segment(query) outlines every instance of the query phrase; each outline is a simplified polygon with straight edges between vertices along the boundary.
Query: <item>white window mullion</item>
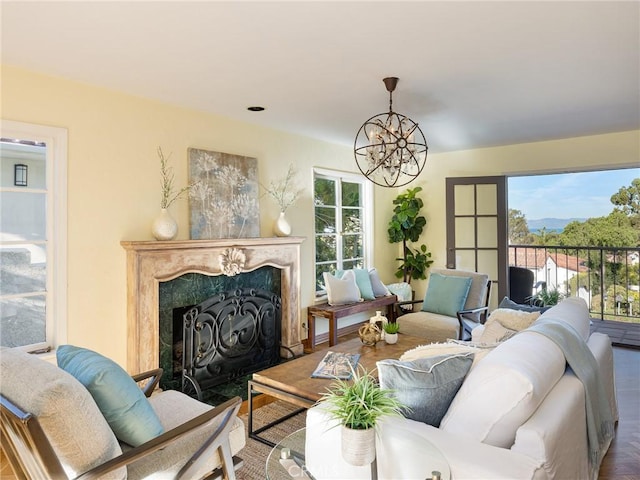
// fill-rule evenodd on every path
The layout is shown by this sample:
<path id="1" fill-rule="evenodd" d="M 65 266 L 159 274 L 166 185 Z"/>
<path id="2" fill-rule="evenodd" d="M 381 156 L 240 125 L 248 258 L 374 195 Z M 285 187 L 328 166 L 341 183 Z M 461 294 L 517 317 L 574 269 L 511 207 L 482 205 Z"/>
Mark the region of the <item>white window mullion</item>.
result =
<path id="1" fill-rule="evenodd" d="M 336 231 L 337 235 L 336 242 L 337 269 L 344 269 L 344 259 L 343 255 L 344 247 L 343 227 L 342 214 L 342 184 L 340 179 L 336 179 L 336 224 Z"/>

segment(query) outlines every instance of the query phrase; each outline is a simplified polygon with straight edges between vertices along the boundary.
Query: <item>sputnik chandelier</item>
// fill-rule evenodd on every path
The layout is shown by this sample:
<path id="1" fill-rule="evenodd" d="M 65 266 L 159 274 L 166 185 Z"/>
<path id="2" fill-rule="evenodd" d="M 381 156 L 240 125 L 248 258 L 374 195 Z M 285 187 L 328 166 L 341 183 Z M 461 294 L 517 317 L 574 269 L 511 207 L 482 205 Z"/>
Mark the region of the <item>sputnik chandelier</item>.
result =
<path id="1" fill-rule="evenodd" d="M 361 126 L 356 136 L 354 148 L 354 153 L 357 165 L 361 172 L 372 182 L 383 187 L 397 187 L 405 185 L 414 180 L 421 172 L 425 165 L 428 149 L 424 135 L 417 123 L 405 116 L 394 112 L 392 106 L 392 94 L 398 82 L 398 77 L 386 77 L 383 81 L 389 94 L 389 112 L 373 116 Z"/>

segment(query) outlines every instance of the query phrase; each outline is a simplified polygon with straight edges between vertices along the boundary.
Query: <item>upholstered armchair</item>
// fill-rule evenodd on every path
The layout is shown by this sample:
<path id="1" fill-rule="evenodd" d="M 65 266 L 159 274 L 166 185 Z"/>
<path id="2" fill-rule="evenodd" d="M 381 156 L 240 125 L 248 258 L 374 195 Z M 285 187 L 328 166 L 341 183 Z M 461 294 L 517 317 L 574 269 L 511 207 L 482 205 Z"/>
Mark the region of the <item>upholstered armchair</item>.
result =
<path id="1" fill-rule="evenodd" d="M 398 302 L 396 310 L 397 320 L 400 325 L 400 332 L 405 334 L 424 338 L 432 343 L 443 342 L 449 339 L 469 339 L 471 331 L 476 326 L 485 322 L 487 317 L 491 286 L 491 282 L 486 274 L 460 270 L 448 269 L 432 269 L 429 275 L 425 297 L 421 300 Z M 410 313 L 405 313 L 401 306 L 413 305 L 414 310 Z M 416 310 L 417 304 L 422 304 L 421 310 Z"/>
<path id="2" fill-rule="evenodd" d="M 79 378 L 53 364 L 17 349 L 1 348 L 0 353 L 2 380 L 0 387 L 1 437 L 2 447 L 17 478 L 44 479 L 129 479 L 156 478 L 179 479 L 214 478 L 235 479 L 235 469 L 243 463 L 236 455 L 245 445 L 244 423 L 236 416 L 242 401 L 238 396 L 214 408 L 177 391 L 169 390 L 161 392 L 155 388 L 162 369 L 128 378 L 141 395 L 137 399 L 137 404 L 131 407 L 135 417 L 141 417 L 142 413 L 136 410 L 141 398 L 159 424 L 159 430 L 150 437 L 140 436 L 140 432 L 132 431 L 139 418 L 128 418 L 122 425 L 133 436 L 125 442 L 119 438 L 105 410 L 105 405 L 112 410 L 117 420 L 123 420 L 127 412 L 114 408 L 113 398 L 106 404 L 85 384 L 81 374 Z M 116 401 L 129 393 L 126 386 L 111 383 L 111 378 L 102 376 L 103 370 L 96 377 L 96 384 L 113 391 Z M 81 358 L 80 368 L 86 372 L 90 366 L 85 357 Z"/>

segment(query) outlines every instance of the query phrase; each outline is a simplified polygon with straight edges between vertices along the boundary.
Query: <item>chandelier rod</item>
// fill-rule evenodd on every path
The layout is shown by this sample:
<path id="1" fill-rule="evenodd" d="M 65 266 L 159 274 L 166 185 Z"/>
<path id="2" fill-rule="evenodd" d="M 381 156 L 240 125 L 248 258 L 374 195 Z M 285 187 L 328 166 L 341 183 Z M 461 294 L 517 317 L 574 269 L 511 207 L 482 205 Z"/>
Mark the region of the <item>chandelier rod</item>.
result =
<path id="1" fill-rule="evenodd" d="M 399 78 L 397 77 L 387 77 L 383 79 L 386 88 L 389 93 L 390 100 L 389 101 L 389 112 L 391 113 L 393 112 L 392 107 L 392 94 L 396 87 L 399 80 Z"/>

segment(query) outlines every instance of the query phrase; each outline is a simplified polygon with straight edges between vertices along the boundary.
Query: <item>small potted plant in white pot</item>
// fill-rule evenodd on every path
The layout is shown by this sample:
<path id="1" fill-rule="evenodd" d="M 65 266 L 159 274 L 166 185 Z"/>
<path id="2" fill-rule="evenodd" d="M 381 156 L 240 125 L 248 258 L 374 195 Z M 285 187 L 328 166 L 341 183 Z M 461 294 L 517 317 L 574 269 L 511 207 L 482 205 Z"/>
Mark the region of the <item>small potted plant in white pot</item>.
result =
<path id="1" fill-rule="evenodd" d="M 393 344 L 397 343 L 398 339 L 398 334 L 400 326 L 397 320 L 394 322 L 389 322 L 383 325 L 385 333 L 384 339 L 387 344 Z"/>
<path id="2" fill-rule="evenodd" d="M 348 380 L 337 379 L 323 396 L 321 401 L 325 404 L 329 415 L 340 422 L 342 439 L 342 456 L 350 465 L 361 466 L 370 464 L 375 458 L 375 429 L 377 422 L 381 417 L 391 415 L 401 415 L 405 407 L 395 398 L 393 390 L 381 389 L 372 374 L 361 365 L 356 369 L 352 369 L 352 378 Z"/>

